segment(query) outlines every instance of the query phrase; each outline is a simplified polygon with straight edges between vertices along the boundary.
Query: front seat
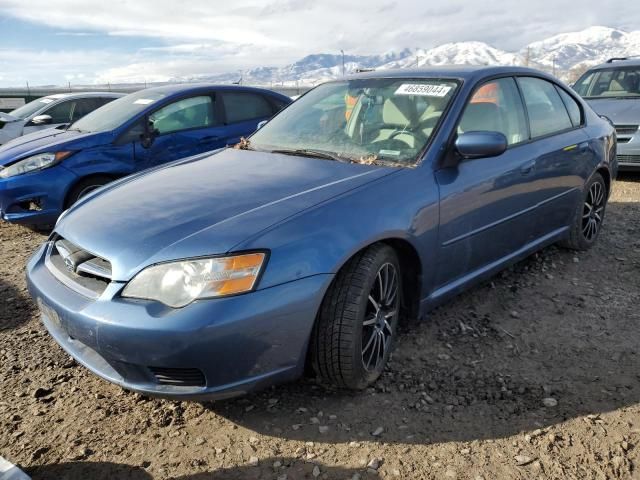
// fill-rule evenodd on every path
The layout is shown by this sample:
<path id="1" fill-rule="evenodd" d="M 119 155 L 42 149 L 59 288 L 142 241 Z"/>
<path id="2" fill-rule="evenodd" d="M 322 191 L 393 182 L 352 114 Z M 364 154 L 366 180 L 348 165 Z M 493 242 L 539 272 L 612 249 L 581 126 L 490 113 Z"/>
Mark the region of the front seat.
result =
<path id="1" fill-rule="evenodd" d="M 501 113 L 498 106 L 492 102 L 479 102 L 477 103 L 470 103 L 466 108 L 459 126 L 460 133 L 472 131 L 491 131 L 504 132 L 501 123 Z"/>

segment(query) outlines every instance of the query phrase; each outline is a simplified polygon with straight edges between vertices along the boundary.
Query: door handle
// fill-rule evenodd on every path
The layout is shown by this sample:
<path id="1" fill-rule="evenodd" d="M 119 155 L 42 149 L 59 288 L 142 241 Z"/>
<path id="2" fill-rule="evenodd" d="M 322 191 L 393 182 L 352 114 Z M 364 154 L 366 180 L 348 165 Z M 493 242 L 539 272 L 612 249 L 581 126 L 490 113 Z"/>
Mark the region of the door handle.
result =
<path id="1" fill-rule="evenodd" d="M 212 141 L 216 141 L 220 139 L 220 137 L 218 136 L 213 135 L 211 136 L 202 137 L 200 140 L 200 143 L 203 143 Z"/>
<path id="2" fill-rule="evenodd" d="M 535 168 L 535 164 L 536 164 L 535 160 L 527 163 L 523 165 L 520 169 L 521 174 L 523 175 L 527 175 L 531 173 Z"/>

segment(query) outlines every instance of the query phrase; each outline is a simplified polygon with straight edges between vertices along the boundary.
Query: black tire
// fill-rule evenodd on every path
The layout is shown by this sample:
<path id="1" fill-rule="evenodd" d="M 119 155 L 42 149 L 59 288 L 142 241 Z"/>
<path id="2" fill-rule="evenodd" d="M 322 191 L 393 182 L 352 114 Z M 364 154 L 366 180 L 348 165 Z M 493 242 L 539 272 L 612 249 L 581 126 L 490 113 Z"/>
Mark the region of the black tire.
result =
<path id="1" fill-rule="evenodd" d="M 582 200 L 577 207 L 574 216 L 569 232 L 569 236 L 560 243 L 563 247 L 574 250 L 582 251 L 587 250 L 594 245 L 599 235 L 604 219 L 608 197 L 607 187 L 605 181 L 600 173 L 595 173 L 586 185 L 583 193 Z"/>
<path id="2" fill-rule="evenodd" d="M 112 178 L 105 176 L 93 176 L 79 181 L 70 191 L 67 196 L 65 204 L 65 209 L 71 206 L 81 198 L 97 188 L 107 184 L 113 180 Z"/>
<path id="3" fill-rule="evenodd" d="M 338 273 L 323 300 L 314 329 L 310 348 L 311 362 L 316 373 L 322 380 L 340 387 L 362 389 L 376 381 L 381 374 L 389 358 L 396 335 L 402 292 L 402 277 L 398 258 L 393 248 L 383 244 L 376 244 L 361 252 L 348 261 Z M 368 349 L 363 352 L 363 338 L 367 343 Z M 395 286 L 395 296 L 391 293 Z"/>

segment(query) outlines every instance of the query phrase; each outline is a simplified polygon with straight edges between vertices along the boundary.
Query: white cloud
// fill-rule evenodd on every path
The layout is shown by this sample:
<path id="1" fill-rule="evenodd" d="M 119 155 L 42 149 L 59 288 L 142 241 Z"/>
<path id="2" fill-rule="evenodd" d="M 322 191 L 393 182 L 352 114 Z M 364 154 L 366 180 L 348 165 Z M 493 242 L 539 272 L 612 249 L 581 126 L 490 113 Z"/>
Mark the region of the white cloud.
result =
<path id="1" fill-rule="evenodd" d="M 632 1 L 608 0 L 604 9 L 602 0 L 544 0 L 516 3 L 505 0 L 452 0 L 439 4 L 415 0 L 237 0 L 226 4 L 204 0 L 177 2 L 173 0 L 113 0 L 109 2 L 89 2 L 85 0 L 0 0 L 0 15 L 60 29 L 59 36 L 77 37 L 78 49 L 66 48 L 63 52 L 35 43 L 20 50 L 0 50 L 0 69 L 3 73 L 3 84 L 22 84 L 26 81 L 50 84 L 53 70 L 58 77 L 85 74 L 84 81 L 154 80 L 188 75 L 221 73 L 265 65 L 282 65 L 312 53 L 338 53 L 341 49 L 350 54 L 380 53 L 407 47 L 429 48 L 449 42 L 480 40 L 502 49 L 513 51 L 528 43 L 560 32 L 578 30 L 597 24 L 633 29 L 640 23 L 640 11 Z M 82 37 L 97 34 L 117 35 L 121 47 L 123 37 L 132 37 L 130 50 L 123 54 L 110 50 L 107 38 L 104 50 L 87 51 L 82 49 Z M 135 36 L 152 38 L 166 46 L 138 49 Z"/>
<path id="2" fill-rule="evenodd" d="M 112 35 L 134 36 L 138 35 L 190 43 L 214 41 L 240 45 L 251 44 L 254 48 L 277 47 L 286 51 L 290 60 L 304 53 L 348 49 L 354 53 L 368 53 L 411 46 L 427 47 L 451 41 L 470 40 L 487 41 L 500 48 L 515 49 L 528 42 L 562 31 L 578 30 L 595 23 L 621 27 L 621 21 L 630 26 L 640 23 L 640 11 L 633 2 L 609 1 L 605 9 L 601 0 L 584 0 L 578 4 L 573 0 L 545 0 L 515 3 L 505 0 L 486 0 L 482 2 L 467 0 L 451 0 L 439 7 L 420 0 L 389 1 L 345 0 L 236 0 L 228 5 L 208 0 L 193 0 L 186 2 L 171 0 L 152 0 L 97 2 L 82 0 L 28 0 L 2 0 L 1 7 L 5 14 L 55 27 L 72 25 L 79 30 L 106 32 Z M 261 57 L 261 51 L 254 51 L 256 60 Z M 558 12 L 571 12 L 560 16 Z"/>

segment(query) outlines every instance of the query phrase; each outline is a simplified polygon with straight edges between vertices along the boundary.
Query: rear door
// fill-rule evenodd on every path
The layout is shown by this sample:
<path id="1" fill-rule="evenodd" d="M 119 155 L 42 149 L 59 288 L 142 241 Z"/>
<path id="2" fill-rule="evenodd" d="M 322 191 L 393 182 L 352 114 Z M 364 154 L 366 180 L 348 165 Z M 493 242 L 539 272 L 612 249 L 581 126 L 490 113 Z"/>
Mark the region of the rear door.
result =
<path id="1" fill-rule="evenodd" d="M 225 140 L 225 145 L 233 145 L 239 142 L 241 137 L 245 137 L 254 132 L 261 121 L 271 118 L 279 108 L 278 108 L 263 95 L 253 92 L 247 92 L 226 90 L 221 92 L 227 130 Z"/>
<path id="2" fill-rule="evenodd" d="M 161 107 L 146 117 L 148 128 L 155 130 L 155 138 L 150 146 L 145 147 L 139 139 L 135 144 L 135 152 L 137 169 L 142 169 L 216 149 L 225 146 L 226 129 L 223 124 L 219 101 L 216 93 L 192 96 L 173 101 Z M 133 128 L 143 129 L 142 125 Z"/>
<path id="3" fill-rule="evenodd" d="M 583 113 L 579 104 L 562 87 L 544 79 L 532 77 L 517 77 L 530 125 L 531 141 L 537 152 L 532 178 L 536 186 L 536 203 L 538 207 L 534 218 L 535 224 L 535 235 L 539 237 L 551 234 L 567 226 L 581 197 L 582 185 L 593 170 L 596 160 L 583 127 Z"/>
<path id="4" fill-rule="evenodd" d="M 440 288 L 446 289 L 464 284 L 468 280 L 496 265 L 528 244 L 534 236 L 531 220 L 533 210 L 536 204 L 538 186 L 533 180 L 534 164 L 539 152 L 530 143 L 524 107 L 514 78 L 508 77 L 489 81 L 479 87 L 469 101 L 458 125 L 458 134 L 471 131 L 495 131 L 503 133 L 507 139 L 508 147 L 504 153 L 495 157 L 461 160 L 456 167 L 445 168 L 435 172 L 440 191 L 440 222 L 439 237 L 440 251 L 436 277 L 436 297 Z"/>

